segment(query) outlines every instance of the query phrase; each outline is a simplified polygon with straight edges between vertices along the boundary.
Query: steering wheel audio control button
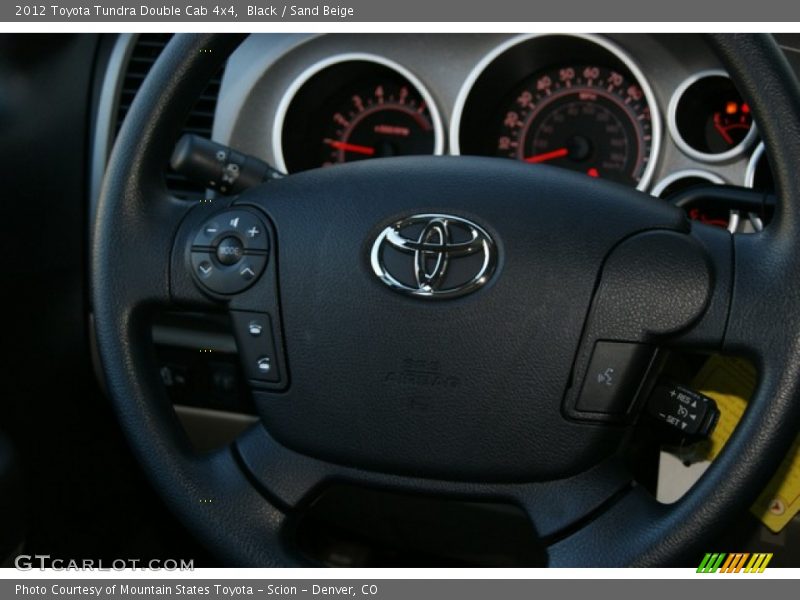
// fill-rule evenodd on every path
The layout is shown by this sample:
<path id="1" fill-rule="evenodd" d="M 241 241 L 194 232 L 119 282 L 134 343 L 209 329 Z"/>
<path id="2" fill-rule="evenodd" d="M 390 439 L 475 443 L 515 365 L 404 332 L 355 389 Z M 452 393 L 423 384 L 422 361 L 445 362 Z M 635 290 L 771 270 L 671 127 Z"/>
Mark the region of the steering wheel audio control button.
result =
<path id="1" fill-rule="evenodd" d="M 232 265 L 238 263 L 241 259 L 244 253 L 244 247 L 241 241 L 236 236 L 228 236 L 221 240 L 216 247 L 216 254 L 218 261 L 224 265 Z"/>
<path id="2" fill-rule="evenodd" d="M 263 232 L 255 225 L 247 229 L 245 233 L 247 238 L 251 240 L 255 240 L 259 239 L 263 236 Z"/>
<path id="3" fill-rule="evenodd" d="M 213 239 L 220 231 L 220 227 L 219 223 L 215 221 L 211 221 L 204 226 L 203 232 L 209 239 Z"/>
<path id="4" fill-rule="evenodd" d="M 213 271 L 213 266 L 208 260 L 204 260 L 197 265 L 197 271 L 200 277 L 204 279 L 208 278 L 212 275 Z"/>
<path id="5" fill-rule="evenodd" d="M 198 232 L 193 241 L 193 246 L 198 247 L 209 247 L 213 246 L 215 241 L 219 239 L 223 231 L 221 223 L 218 219 L 215 218 L 204 223 L 200 231 Z"/>
<path id="6" fill-rule="evenodd" d="M 271 359 L 268 357 L 260 357 L 257 362 L 257 367 L 260 373 L 266 375 L 270 373 L 272 369 Z"/>
<path id="7" fill-rule="evenodd" d="M 223 241 L 229 237 L 234 237 L 240 241 L 245 252 L 266 252 L 269 248 L 269 240 L 266 232 L 266 228 L 259 217 L 247 210 L 241 209 L 234 209 L 225 211 L 216 215 L 204 223 L 193 239 L 192 246 L 196 248 L 211 248 L 216 247 Z"/>
<path id="8" fill-rule="evenodd" d="M 249 281 L 255 277 L 256 273 L 250 264 L 243 264 L 239 270 L 239 274 L 244 281 Z"/>
<path id="9" fill-rule="evenodd" d="M 195 234 L 190 251 L 192 268 L 197 282 L 200 286 L 215 293 L 229 295 L 242 292 L 254 283 L 265 269 L 269 256 L 269 234 L 265 224 L 254 212 L 244 209 L 229 209 L 215 215 L 204 223 Z"/>
<path id="10" fill-rule="evenodd" d="M 240 311 L 231 311 L 232 318 L 238 351 L 246 378 L 255 384 L 266 384 L 272 387 L 276 387 L 284 382 L 281 364 L 271 319 L 270 314 Z"/>
<path id="11" fill-rule="evenodd" d="M 233 264 L 225 264 L 219 259 L 217 251 L 205 250 L 199 251 L 195 250 L 191 252 L 192 269 L 199 284 L 206 289 L 219 294 L 230 295 L 242 292 L 255 282 L 264 270 L 267 260 L 267 254 L 244 255 Z"/>
<path id="12" fill-rule="evenodd" d="M 585 375 L 576 407 L 578 412 L 599 413 L 621 417 L 627 414 L 635 399 L 654 355 L 654 349 L 648 345 L 632 343 L 598 341 L 595 345 L 590 363 Z"/>

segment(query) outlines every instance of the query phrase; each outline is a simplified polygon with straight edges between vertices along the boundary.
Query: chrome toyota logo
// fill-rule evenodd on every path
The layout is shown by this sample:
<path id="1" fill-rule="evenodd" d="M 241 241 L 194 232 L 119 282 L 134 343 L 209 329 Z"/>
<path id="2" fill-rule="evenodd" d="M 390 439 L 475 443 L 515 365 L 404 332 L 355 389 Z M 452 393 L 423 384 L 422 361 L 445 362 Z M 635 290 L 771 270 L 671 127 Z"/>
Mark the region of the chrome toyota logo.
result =
<path id="1" fill-rule="evenodd" d="M 371 251 L 371 265 L 376 275 L 392 289 L 415 296 L 434 299 L 455 297 L 474 291 L 488 282 L 495 269 L 497 260 L 496 244 L 484 229 L 467 219 L 443 214 L 419 214 L 402 219 L 385 228 L 376 238 Z"/>

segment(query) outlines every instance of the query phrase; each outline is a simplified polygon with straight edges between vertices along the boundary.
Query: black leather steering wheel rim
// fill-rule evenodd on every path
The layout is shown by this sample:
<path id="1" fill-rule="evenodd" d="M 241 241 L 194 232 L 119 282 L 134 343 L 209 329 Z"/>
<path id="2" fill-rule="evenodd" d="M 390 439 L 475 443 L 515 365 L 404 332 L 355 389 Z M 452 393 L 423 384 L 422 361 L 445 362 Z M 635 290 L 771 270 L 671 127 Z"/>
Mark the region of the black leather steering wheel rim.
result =
<path id="1" fill-rule="evenodd" d="M 160 494 L 191 530 L 226 562 L 239 566 L 282 566 L 307 564 L 284 539 L 288 515 L 303 492 L 291 479 L 292 469 L 324 472 L 326 465 L 281 447 L 260 428 L 245 435 L 236 445 L 201 457 L 192 452 L 160 387 L 147 325 L 154 309 L 175 300 L 175 235 L 188 213 L 186 204 L 171 197 L 163 186 L 162 172 L 184 117 L 207 80 L 240 42 L 242 37 L 218 34 L 176 35 L 160 57 L 139 92 L 115 144 L 99 201 L 92 248 L 92 291 L 98 347 L 110 395 L 130 445 Z M 627 565 L 658 566 L 675 564 L 723 529 L 726 517 L 745 509 L 768 480 L 796 435 L 800 409 L 797 399 L 800 380 L 800 296 L 791 283 L 800 279 L 800 211 L 795 196 L 800 187 L 800 172 L 793 168 L 800 151 L 800 91 L 794 75 L 771 36 L 744 35 L 708 35 L 710 42 L 751 107 L 768 151 L 780 201 L 772 224 L 760 234 L 732 237 L 729 267 L 733 274 L 719 349 L 751 358 L 760 373 L 759 387 L 734 435 L 702 479 L 676 505 L 664 506 L 647 499 L 641 488 L 620 488 L 613 476 L 602 475 L 600 481 L 612 481 L 602 492 L 614 501 L 587 501 L 579 527 L 556 529 L 548 552 L 551 566 Z M 448 493 L 505 495 L 506 486 L 448 485 Z M 337 469 L 336 478 L 370 480 L 370 476 L 355 468 Z M 407 485 L 401 476 L 380 482 L 384 485 Z M 440 484 L 414 480 L 432 491 Z M 525 493 L 536 498 L 540 488 L 531 486 Z M 553 499 L 558 485 L 541 492 Z M 600 486 L 593 480 L 589 497 Z M 258 456 L 272 457 L 262 465 Z M 269 474 L 279 481 L 265 483 Z"/>

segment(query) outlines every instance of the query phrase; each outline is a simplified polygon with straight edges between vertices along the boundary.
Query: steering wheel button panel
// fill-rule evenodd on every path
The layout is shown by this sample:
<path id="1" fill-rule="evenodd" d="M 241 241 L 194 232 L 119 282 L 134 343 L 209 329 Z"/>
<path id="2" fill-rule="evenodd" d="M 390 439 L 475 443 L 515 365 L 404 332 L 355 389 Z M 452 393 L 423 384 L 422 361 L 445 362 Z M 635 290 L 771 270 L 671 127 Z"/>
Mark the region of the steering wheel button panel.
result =
<path id="1" fill-rule="evenodd" d="M 595 346 L 590 364 L 585 376 L 581 393 L 576 406 L 578 411 L 624 416 L 631 407 L 654 355 L 654 349 L 650 346 L 642 344 L 599 341 Z"/>
<path id="2" fill-rule="evenodd" d="M 244 291 L 261 275 L 268 261 L 269 241 L 265 226 L 259 217 L 247 210 L 237 209 L 225 211 L 216 215 L 204 223 L 194 236 L 191 251 L 192 271 L 203 288 L 219 294 L 230 295 Z"/>
<path id="3" fill-rule="evenodd" d="M 284 384 L 280 362 L 276 350 L 276 345 L 270 315 L 266 313 L 260 313 L 240 311 L 231 311 L 231 316 L 233 323 L 239 353 L 245 376 L 254 384 Z"/>

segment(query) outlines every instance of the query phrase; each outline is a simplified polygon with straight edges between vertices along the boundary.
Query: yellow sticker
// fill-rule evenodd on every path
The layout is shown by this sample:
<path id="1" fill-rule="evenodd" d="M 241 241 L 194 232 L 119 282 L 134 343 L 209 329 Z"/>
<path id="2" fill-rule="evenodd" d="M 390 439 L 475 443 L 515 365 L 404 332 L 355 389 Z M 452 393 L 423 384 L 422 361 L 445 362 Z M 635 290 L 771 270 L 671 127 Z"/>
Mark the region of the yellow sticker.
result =
<path id="1" fill-rule="evenodd" d="M 737 425 L 755 388 L 756 374 L 750 363 L 739 359 L 715 356 L 709 358 L 691 383 L 694 388 L 715 400 L 720 411 L 719 421 L 712 433 L 704 458 L 711 460 L 717 456 Z"/>
<path id="2" fill-rule="evenodd" d="M 693 387 L 716 401 L 721 414 L 718 422 L 705 449 L 705 458 L 710 460 L 717 456 L 737 425 L 755 388 L 756 382 L 756 373 L 750 363 L 740 359 L 711 356 L 692 382 Z M 799 436 L 776 473 L 751 508 L 751 512 L 758 518 L 772 531 L 777 533 L 785 527 L 800 510 L 800 436 Z"/>

